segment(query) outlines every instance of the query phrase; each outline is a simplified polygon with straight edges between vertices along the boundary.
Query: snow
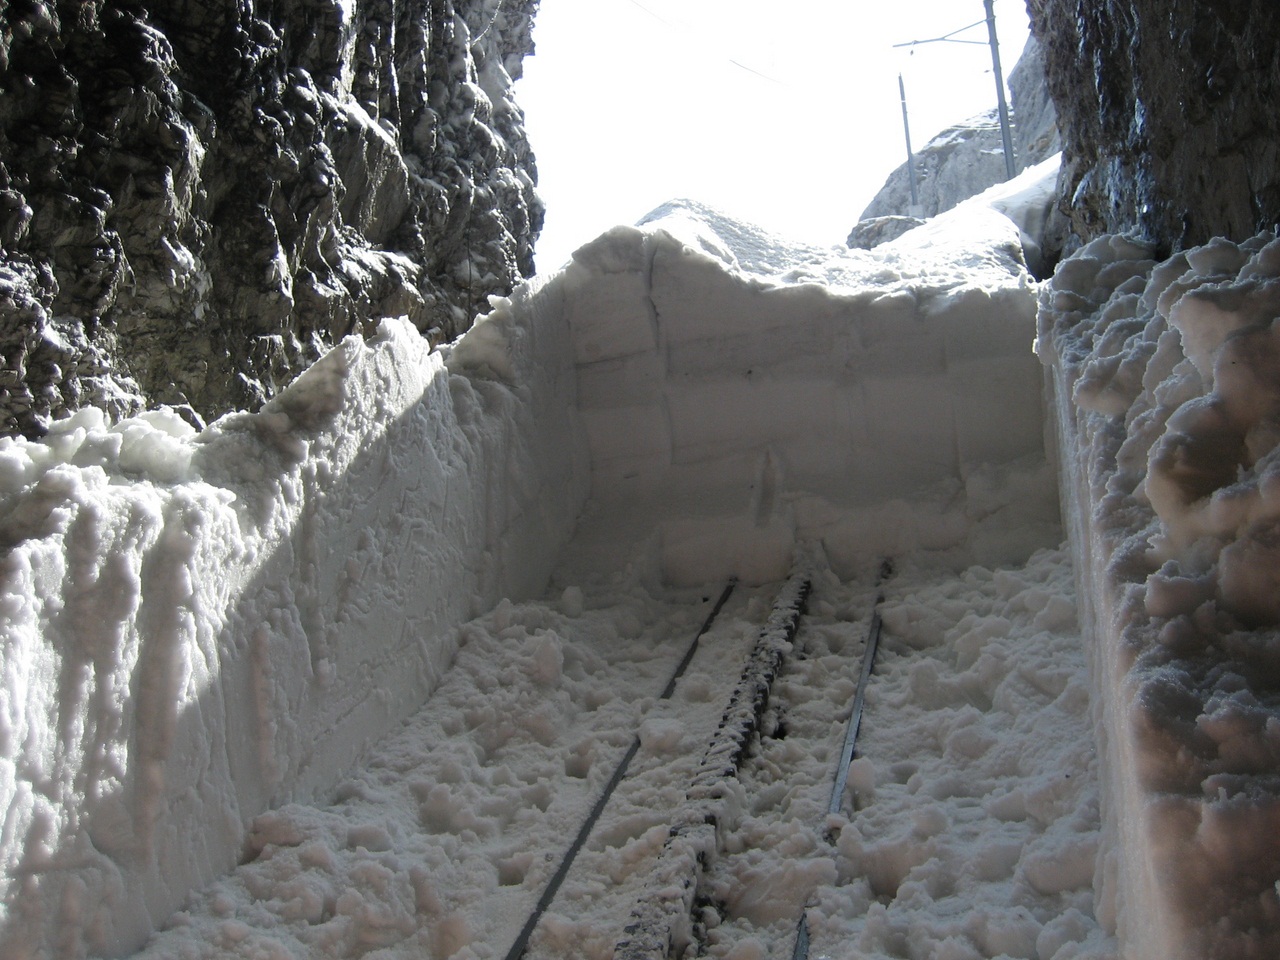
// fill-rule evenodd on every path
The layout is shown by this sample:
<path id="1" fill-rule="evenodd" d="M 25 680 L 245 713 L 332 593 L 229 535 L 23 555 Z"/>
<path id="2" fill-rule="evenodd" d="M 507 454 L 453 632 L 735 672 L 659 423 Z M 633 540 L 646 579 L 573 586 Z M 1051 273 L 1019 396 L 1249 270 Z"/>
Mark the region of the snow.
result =
<path id="1" fill-rule="evenodd" d="M 1043 276 L 1046 265 L 1041 245 L 1052 209 L 1057 200 L 1057 184 L 1061 161 L 1060 152 L 1023 171 L 1010 180 L 997 184 L 957 205 L 944 217 L 935 217 L 893 241 L 897 249 L 925 249 L 956 234 L 960 223 L 979 217 L 989 217 L 994 214 L 1012 221 L 1018 228 L 1022 255 L 1034 276 Z"/>
<path id="2" fill-rule="evenodd" d="M 911 956 L 1084 958 L 1116 956 L 1116 944 L 1095 918 L 1094 867 L 1101 839 L 1095 758 L 1089 731 L 1087 675 L 1076 625 L 1070 556 L 1058 550 L 1037 552 L 1022 566 L 997 570 L 974 566 L 957 577 L 909 568 L 897 577 L 884 605 L 884 647 L 869 694 L 853 785 L 854 816 L 838 826 L 836 865 L 844 884 L 821 893 L 809 916 L 815 948 L 827 943 L 833 956 L 852 947 L 862 956 L 898 956 L 905 943 Z"/>
<path id="3" fill-rule="evenodd" d="M 163 410 L 114 425 L 82 411 L 40 443 L 0 440 L 0 605 L 0 793 L 5 803 L 1 939 L 13 955 L 127 953 L 144 945 L 146 956 L 502 956 L 620 756 L 639 735 L 637 762 L 534 939 L 546 956 L 608 956 L 639 893 L 781 580 L 802 553 L 821 573 L 795 672 L 780 679 L 787 737 L 772 737 L 725 806 L 723 912 L 702 917 L 714 955 L 775 955 L 807 903 L 816 944 L 900 955 L 905 937 L 940 956 L 1107 956 L 1120 895 L 1092 886 L 1087 861 L 1123 850 L 1091 811 L 1092 769 L 1065 556 L 1035 552 L 1060 540 L 1057 491 L 1045 448 L 1042 368 L 1032 351 L 1038 290 L 1023 265 L 1017 225 L 985 206 L 966 207 L 914 242 L 869 252 L 797 246 L 685 201 L 584 245 L 565 269 L 498 299 L 464 338 L 433 353 L 403 320 L 387 319 L 373 340 L 347 339 L 257 414 L 231 414 L 197 433 Z M 887 555 L 904 571 L 886 587 L 887 684 L 870 701 L 846 822 L 824 819 L 877 568 Z M 669 701 L 657 698 L 722 582 L 741 584 Z M 1253 707 L 1225 686 L 1209 735 L 1238 739 Z M 946 919 L 977 903 L 971 921 Z"/>
<path id="4" fill-rule="evenodd" d="M 1121 935 L 1142 958 L 1271 956 L 1280 948 L 1279 848 L 1280 798 L 1274 771 L 1280 756 L 1276 688 L 1280 500 L 1275 495 L 1278 375 L 1275 318 L 1280 311 L 1280 242 L 1266 234 L 1240 244 L 1219 240 L 1157 263 L 1149 246 L 1128 238 L 1108 237 L 1092 242 L 1063 264 L 1043 292 L 1039 344 L 1055 378 L 1069 524 L 1088 603 L 1084 618 L 1100 708 L 1096 734 L 1103 749 L 1105 800 L 1119 845 L 1107 868 L 1117 889 Z"/>
<path id="5" fill-rule="evenodd" d="M 3 484 L 0 646 L 0 795 L 7 813 L 0 848 L 6 904 L 3 938 L 12 950 L 34 950 L 57 939 L 66 956 L 134 947 L 196 887 L 235 866 L 251 818 L 273 806 L 327 792 L 367 745 L 417 707 L 447 668 L 457 641 L 451 629 L 505 596 L 540 591 L 587 491 L 571 472 L 583 454 L 553 377 L 565 350 L 551 339 L 527 342 L 518 366 L 543 371 L 547 389 L 523 399 L 496 383 L 453 378 L 408 325 L 389 321 L 369 343 L 347 339 L 259 413 L 226 416 L 197 436 L 164 411 L 108 427 L 96 411 L 82 411 L 60 424 L 45 443 L 0 440 Z M 494 502 L 488 492 L 501 484 L 506 495 Z"/>
<path id="6" fill-rule="evenodd" d="M 811 611 L 795 643 L 805 652 L 782 675 L 774 705 L 787 736 L 765 737 L 740 789 L 716 796 L 728 809 L 702 915 L 710 956 L 790 956 L 790 935 L 802 911 L 807 913 L 815 955 L 898 956 L 904 939 L 921 956 L 1114 957 L 1116 948 L 1093 917 L 1092 879 L 1100 831 L 1083 657 L 1075 630 L 1070 559 L 1063 551 L 1041 551 L 1019 569 L 950 571 L 912 565 L 888 585 L 884 658 L 872 694 L 846 814 L 826 817 L 826 801 L 871 604 L 867 581 L 845 583 L 821 569 Z M 458 659 L 427 704 L 335 789 L 328 805 L 290 804 L 256 818 L 247 840 L 251 861 L 197 895 L 139 957 L 351 956 L 381 947 L 387 956 L 501 956 L 636 730 L 642 747 L 632 772 L 591 838 L 531 944 L 531 956 L 608 958 L 634 903 L 653 882 L 668 823 L 679 810 L 736 676 L 724 663 L 740 664 L 767 620 L 773 587 L 735 594 L 668 702 L 655 699 L 673 659 L 692 636 L 711 598 L 657 598 L 633 580 L 620 578 L 587 594 L 583 614 L 567 617 L 548 602 L 509 603 L 464 626 Z"/>
<path id="7" fill-rule="evenodd" d="M 784 577 L 796 542 L 817 539 L 844 563 L 921 546 L 956 550 L 989 561 L 1025 555 L 1055 514 L 1053 486 L 1043 459 L 1041 372 L 1029 351 L 1035 295 L 1019 258 L 1016 227 L 991 212 L 971 214 L 920 249 L 873 253 L 797 246 L 686 200 L 664 206 L 639 227 L 618 227 L 577 251 L 564 275 L 581 410 L 591 451 L 594 512 L 579 525 L 578 545 L 600 539 L 653 536 L 665 580 L 686 585 L 738 575 L 756 582 Z M 1026 509 L 1025 526 L 994 522 L 995 513 Z"/>

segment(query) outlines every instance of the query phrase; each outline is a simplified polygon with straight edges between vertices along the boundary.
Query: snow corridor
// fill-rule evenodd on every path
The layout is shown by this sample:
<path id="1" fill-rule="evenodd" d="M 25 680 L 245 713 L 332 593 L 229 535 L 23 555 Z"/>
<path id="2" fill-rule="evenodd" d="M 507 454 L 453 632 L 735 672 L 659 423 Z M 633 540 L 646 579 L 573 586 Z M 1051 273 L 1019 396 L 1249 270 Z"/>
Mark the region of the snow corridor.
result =
<path id="1" fill-rule="evenodd" d="M 1269 550 L 1271 409 L 1245 408 L 1214 358 L 1262 316 L 1280 257 L 1261 241 L 1158 265 L 1131 243 L 1092 244 L 1040 289 L 1022 267 L 1019 232 L 1009 219 L 974 203 L 871 253 L 801 248 L 683 202 L 586 244 L 562 271 L 520 287 L 456 343 L 433 353 L 401 320 L 343 343 L 256 414 L 231 414 L 197 433 L 163 409 L 112 426 L 90 409 L 57 424 L 44 442 L 0 441 L 0 801 L 0 956 L 493 958 L 724 957 L 1078 958 L 1266 955 L 1277 925 L 1271 813 L 1275 723 L 1267 717 L 1273 584 L 1247 562 Z M 1176 451 L 1211 446 L 1219 408 L 1242 440 L 1231 478 L 1179 473 Z M 851 765 L 839 760 L 870 636 L 881 638 Z M 1125 341 L 1095 323 L 1125 311 Z"/>

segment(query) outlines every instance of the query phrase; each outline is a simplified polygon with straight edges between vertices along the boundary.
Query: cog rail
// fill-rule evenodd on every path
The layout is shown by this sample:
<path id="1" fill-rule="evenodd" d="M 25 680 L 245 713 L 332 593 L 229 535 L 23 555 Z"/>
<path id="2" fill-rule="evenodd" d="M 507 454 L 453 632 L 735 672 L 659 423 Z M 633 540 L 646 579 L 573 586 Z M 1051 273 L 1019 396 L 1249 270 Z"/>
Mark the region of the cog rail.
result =
<path id="1" fill-rule="evenodd" d="M 678 940 L 688 939 L 699 881 L 707 864 L 716 856 L 718 845 L 717 828 L 725 816 L 727 800 L 752 738 L 757 734 L 769 702 L 770 691 L 793 641 L 812 586 L 810 574 L 805 569 L 789 578 L 775 602 L 771 614 L 748 657 L 739 680 L 681 806 L 674 817 L 658 863 L 614 953 L 615 960 L 656 960 L 669 956 Z"/>
<path id="2" fill-rule="evenodd" d="M 646 876 L 613 954 L 615 960 L 661 960 L 697 952 L 699 895 L 709 872 L 721 855 L 722 834 L 730 825 L 754 742 L 764 734 L 774 683 L 787 667 L 812 588 L 813 575 L 806 563 L 800 563 L 778 593 L 769 616 L 747 654 L 738 679 L 683 797 L 667 824 L 667 836 Z M 523 960 L 542 917 L 554 901 L 570 870 L 641 748 L 637 735 L 588 815 L 505 958 Z M 883 592 L 876 596 L 862 657 L 861 668 L 827 808 L 832 813 L 841 809 L 868 684 L 874 665 L 881 624 L 879 610 Z M 659 699 L 670 699 L 705 636 L 735 589 L 730 580 L 683 657 Z M 793 960 L 806 960 L 810 935 L 804 911 L 796 922 Z M 879 585 L 893 573 L 890 561 L 885 561 L 877 579 Z M 788 709 L 782 701 L 771 710 Z"/>

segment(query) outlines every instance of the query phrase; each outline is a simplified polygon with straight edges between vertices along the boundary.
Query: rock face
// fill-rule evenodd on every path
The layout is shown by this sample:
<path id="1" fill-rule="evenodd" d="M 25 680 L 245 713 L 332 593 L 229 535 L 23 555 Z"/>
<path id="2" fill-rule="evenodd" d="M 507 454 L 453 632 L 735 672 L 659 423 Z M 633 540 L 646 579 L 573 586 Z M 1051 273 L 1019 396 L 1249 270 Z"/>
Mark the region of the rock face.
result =
<path id="1" fill-rule="evenodd" d="M 1073 0 L 1027 0 L 1033 31 L 1044 47 L 1049 81 L 1064 138 L 1063 207 L 1079 237 L 1086 239 L 1113 232 L 1136 231 L 1163 252 L 1201 243 L 1218 234 L 1239 241 L 1280 222 L 1280 116 L 1274 108 L 1280 89 L 1280 13 L 1268 0 L 1228 0 L 1213 5 L 1212 14 L 1190 0 L 1100 0 L 1083 5 Z"/>
<path id="2" fill-rule="evenodd" d="M 1043 49 L 1033 34 L 1028 40 L 1018 61 L 1010 73 L 1008 82 L 1013 113 L 1013 131 L 1017 168 L 1021 170 L 1041 162 L 1062 149 L 1056 109 L 1049 91 Z"/>
<path id="3" fill-rule="evenodd" d="M 260 404 L 327 348 L 351 331 L 371 332 L 380 317 L 402 315 L 435 341 L 466 329 L 476 309 L 533 270 L 532 245 L 541 224 L 534 163 L 510 89 L 528 52 L 536 0 L 180 0 L 145 6 L 132 0 L 28 0 L 8 4 L 0 15 L 0 432 L 40 436 L 52 417 L 90 403 L 119 415 L 153 402 L 175 405 L 192 421 Z"/>
<path id="4" fill-rule="evenodd" d="M 933 217 L 1005 178 L 1001 133 L 996 112 L 991 110 L 944 130 L 915 152 L 914 162 L 918 203 L 912 210 L 909 172 L 905 163 L 895 169 L 877 195 L 862 213 L 860 220 L 893 216 Z"/>
<path id="5" fill-rule="evenodd" d="M 896 168 L 859 220 L 895 216 L 933 217 L 1007 178 L 997 110 L 993 109 L 941 132 L 915 154 L 918 209 L 912 212 L 909 175 L 906 163 Z M 1060 149 L 1054 111 L 1046 88 L 1042 56 L 1035 40 L 1031 39 L 1009 77 L 1015 140 L 1016 169 L 1020 171 L 1045 159 Z M 855 229 L 848 242 L 851 247 L 864 248 L 877 232 Z"/>

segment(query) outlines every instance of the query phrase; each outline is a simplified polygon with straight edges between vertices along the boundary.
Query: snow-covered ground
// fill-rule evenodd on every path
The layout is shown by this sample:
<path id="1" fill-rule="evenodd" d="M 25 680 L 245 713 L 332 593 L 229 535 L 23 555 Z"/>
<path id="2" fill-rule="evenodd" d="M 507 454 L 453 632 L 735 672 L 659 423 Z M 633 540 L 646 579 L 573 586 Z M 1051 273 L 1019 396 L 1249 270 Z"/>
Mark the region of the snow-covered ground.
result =
<path id="1" fill-rule="evenodd" d="M 530 944 L 542 956 L 608 957 L 772 597 L 799 551 L 820 568 L 811 610 L 781 678 L 768 734 L 742 772 L 696 917 L 713 956 L 786 956 L 803 907 L 817 956 L 1101 958 L 1115 953 L 1176 956 L 1169 937 L 1204 929 L 1207 911 L 1267 921 L 1267 844 L 1234 882 L 1225 873 L 1246 832 L 1265 821 L 1269 731 L 1265 631 L 1214 633 L 1232 668 L 1217 670 L 1184 652 L 1223 617 L 1266 618 L 1267 580 L 1213 572 L 1269 547 L 1263 526 L 1244 539 L 1206 528 L 1228 514 L 1265 524 L 1267 439 L 1272 413 L 1232 399 L 1230 373 L 1217 373 L 1221 401 L 1196 404 L 1188 372 L 1236 336 L 1228 319 L 1202 337 L 1192 317 L 1249 316 L 1272 253 L 1246 246 L 1212 309 L 1185 310 L 1189 360 L 1180 368 L 1167 334 L 1107 365 L 1120 340 L 1089 334 L 1115 286 L 1152 270 L 1119 241 L 1082 250 L 1041 298 L 1041 353 L 1055 369 L 1074 555 L 1082 560 L 1086 643 L 1076 633 L 1040 364 L 1032 352 L 1038 290 L 1022 266 L 1019 227 L 981 202 L 869 253 L 799 247 L 686 202 L 586 244 L 563 272 L 520 288 L 456 343 L 430 355 L 405 324 L 390 319 L 370 343 L 350 339 L 258 414 L 226 417 L 196 436 L 163 411 L 113 426 L 82 412 L 40 444 L 0 440 L 0 631 L 1 957 L 131 953 L 160 927 L 147 956 L 502 957 L 619 756 L 638 734 L 638 759 Z M 1188 442 L 1160 441 L 1150 501 L 1169 533 L 1139 594 L 1115 588 L 1113 520 L 1154 531 L 1140 499 L 1105 501 L 1107 455 L 1153 420 L 1089 400 L 1147 389 Z M 1152 841 L 1151 773 L 1191 770 L 1215 791 L 1160 807 L 1186 839 L 1186 810 L 1205 811 L 1194 876 L 1225 891 L 1205 907 L 1179 907 L 1180 879 L 1149 872 L 1168 848 Z M 899 570 L 886 584 L 884 652 L 842 816 L 824 810 L 882 558 Z M 1218 413 L 1239 433 L 1241 497 L 1200 511 L 1176 468 L 1180 448 L 1195 456 Z M 1127 692 L 1121 628 L 1159 618 L 1162 659 L 1139 702 Z M 668 701 L 657 697 L 725 579 L 742 582 Z M 1182 675 L 1205 678 L 1202 723 L 1191 717 Z M 1115 627 L 1107 613 L 1138 595 L 1148 611 Z M 1157 357 L 1149 383 L 1129 376 L 1128 356 Z M 1178 265 L 1155 270 L 1165 289 L 1191 290 Z M 1193 269 L 1222 272 L 1230 250 L 1215 248 Z M 1223 944 L 1263 943 L 1239 923 Z"/>

